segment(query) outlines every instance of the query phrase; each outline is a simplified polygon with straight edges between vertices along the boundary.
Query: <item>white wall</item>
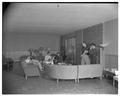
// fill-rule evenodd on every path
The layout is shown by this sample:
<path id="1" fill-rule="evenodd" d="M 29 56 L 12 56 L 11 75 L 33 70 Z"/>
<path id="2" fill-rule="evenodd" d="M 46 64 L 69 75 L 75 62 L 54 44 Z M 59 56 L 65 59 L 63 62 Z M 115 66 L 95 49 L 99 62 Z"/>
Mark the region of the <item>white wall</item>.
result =
<path id="1" fill-rule="evenodd" d="M 118 19 L 114 19 L 109 21 L 108 21 L 104 23 L 103 34 L 103 42 L 105 43 L 109 43 L 109 45 L 105 48 L 104 53 L 105 51 L 105 67 L 107 67 L 114 68 L 112 67 L 118 68 Z"/>
<path id="2" fill-rule="evenodd" d="M 109 47 L 108 45 L 105 49 L 105 54 L 114 55 L 118 55 L 118 19 L 115 19 L 108 21 L 104 23 L 104 27 L 103 38 L 103 42 L 106 43 L 106 42 L 109 43 Z"/>
<path id="3" fill-rule="evenodd" d="M 41 33 L 37 32 L 38 33 L 34 32 L 6 32 L 4 35 L 4 39 L 3 41 L 4 45 L 4 49 L 7 55 L 12 57 L 16 59 L 17 58 L 21 55 L 25 53 L 26 55 L 27 53 L 26 51 L 30 48 L 36 49 L 40 47 L 49 48 L 52 50 L 59 50 L 60 40 L 60 35 L 54 34 Z"/>

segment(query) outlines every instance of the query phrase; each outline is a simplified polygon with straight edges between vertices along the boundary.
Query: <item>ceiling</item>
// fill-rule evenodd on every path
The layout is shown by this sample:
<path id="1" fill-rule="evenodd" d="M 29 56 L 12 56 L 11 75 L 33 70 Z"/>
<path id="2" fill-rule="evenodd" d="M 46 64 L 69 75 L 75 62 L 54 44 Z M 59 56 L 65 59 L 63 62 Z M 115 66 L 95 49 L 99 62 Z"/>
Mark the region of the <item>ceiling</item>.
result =
<path id="1" fill-rule="evenodd" d="M 5 21 L 7 23 L 4 23 L 6 27 L 9 32 L 17 32 L 21 31 L 26 32 L 42 32 L 50 33 L 63 34 L 76 31 L 77 30 L 85 28 L 99 23 L 102 23 L 109 20 L 116 18 L 118 18 L 118 8 L 117 4 L 108 3 L 94 3 L 96 4 L 88 3 L 15 3 L 11 5 L 6 12 L 5 17 L 4 15 Z"/>

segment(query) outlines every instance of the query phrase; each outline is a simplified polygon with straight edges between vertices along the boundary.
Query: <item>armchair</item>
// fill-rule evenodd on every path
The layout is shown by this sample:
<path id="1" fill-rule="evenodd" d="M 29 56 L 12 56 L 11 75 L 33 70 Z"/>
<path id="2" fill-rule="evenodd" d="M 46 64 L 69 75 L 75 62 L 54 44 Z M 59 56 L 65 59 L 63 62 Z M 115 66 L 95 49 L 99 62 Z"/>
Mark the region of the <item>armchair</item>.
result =
<path id="1" fill-rule="evenodd" d="M 27 63 L 23 61 L 22 63 L 21 61 L 21 65 L 23 69 L 25 76 L 26 81 L 28 77 L 29 76 L 40 76 L 40 72 L 39 71 L 38 66 L 31 63 Z"/>

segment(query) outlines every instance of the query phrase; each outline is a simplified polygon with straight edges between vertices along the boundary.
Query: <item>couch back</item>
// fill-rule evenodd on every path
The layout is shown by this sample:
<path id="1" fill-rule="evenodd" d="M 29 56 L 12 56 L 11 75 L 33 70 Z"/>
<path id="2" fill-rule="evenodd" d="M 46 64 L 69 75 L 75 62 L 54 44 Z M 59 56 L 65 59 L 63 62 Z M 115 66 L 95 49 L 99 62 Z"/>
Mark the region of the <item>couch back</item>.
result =
<path id="1" fill-rule="evenodd" d="M 93 64 L 89 65 L 79 65 L 78 68 L 78 78 L 88 78 L 97 77 L 101 77 L 103 72 L 103 65 L 101 64 Z"/>
<path id="2" fill-rule="evenodd" d="M 45 71 L 49 77 L 53 78 L 62 79 L 77 79 L 77 66 L 71 65 L 46 65 L 45 67 Z"/>
<path id="3" fill-rule="evenodd" d="M 46 65 L 45 67 L 45 71 L 49 77 L 59 79 L 70 79 L 85 78 L 100 77 L 102 76 L 103 70 L 103 65 L 101 64 L 94 64 L 90 65 L 77 65 L 79 66 L 75 65 Z"/>

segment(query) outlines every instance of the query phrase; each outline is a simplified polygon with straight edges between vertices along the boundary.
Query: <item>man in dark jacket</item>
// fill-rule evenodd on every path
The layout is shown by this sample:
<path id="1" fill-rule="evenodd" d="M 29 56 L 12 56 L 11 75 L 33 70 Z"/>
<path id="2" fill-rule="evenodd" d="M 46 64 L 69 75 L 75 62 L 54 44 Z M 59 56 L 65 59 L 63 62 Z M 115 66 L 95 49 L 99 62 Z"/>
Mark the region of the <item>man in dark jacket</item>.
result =
<path id="1" fill-rule="evenodd" d="M 62 62 L 62 57 L 59 52 L 58 52 L 54 59 L 54 63 L 58 63 Z"/>

